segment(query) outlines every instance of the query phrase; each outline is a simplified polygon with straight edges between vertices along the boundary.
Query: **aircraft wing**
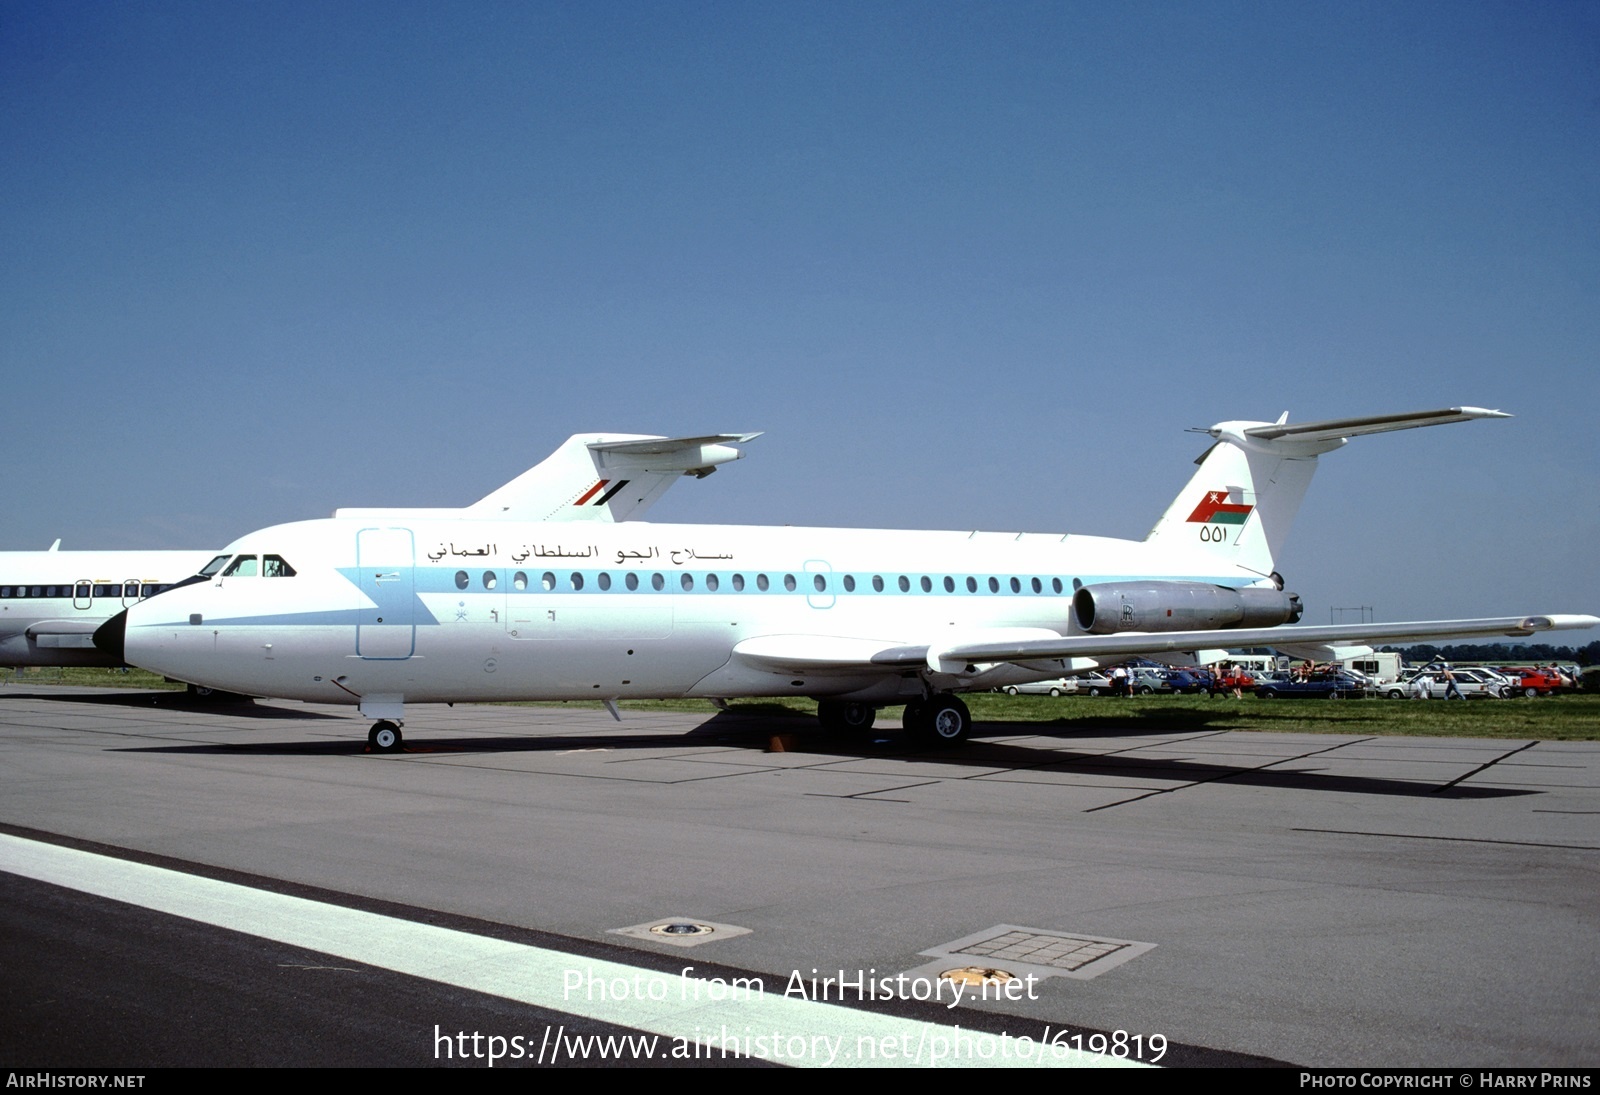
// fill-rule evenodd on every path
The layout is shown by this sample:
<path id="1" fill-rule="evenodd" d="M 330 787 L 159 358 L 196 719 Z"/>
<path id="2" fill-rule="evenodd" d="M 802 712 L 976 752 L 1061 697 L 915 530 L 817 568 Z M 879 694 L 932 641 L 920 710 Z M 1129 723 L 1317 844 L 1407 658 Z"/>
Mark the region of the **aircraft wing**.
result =
<path id="1" fill-rule="evenodd" d="M 862 671 L 926 668 L 942 673 L 963 674 L 973 665 L 1004 663 L 1037 663 L 1069 658 L 1103 659 L 1248 646 L 1308 649 L 1331 643 L 1413 642 L 1438 639 L 1500 636 L 1522 638 L 1547 631 L 1584 629 L 1600 625 L 1600 617 L 1585 615 L 1532 615 L 1465 620 L 1185 631 L 1063 636 L 1045 629 L 1021 628 L 992 630 L 937 644 L 904 643 L 886 639 L 801 634 L 761 636 L 740 641 L 733 650 L 735 660 L 767 670 L 816 673 L 858 673 Z"/>
<path id="2" fill-rule="evenodd" d="M 1014 662 L 1067 657 L 1116 657 L 1184 651 L 1207 647 L 1270 646 L 1312 646 L 1338 642 L 1411 642 L 1437 639 L 1500 636 L 1522 638 L 1547 631 L 1591 628 L 1600 623 L 1600 618 L 1588 615 L 1532 615 L 1481 619 L 1317 626 L 1291 626 L 1099 635 L 1058 636 L 1054 638 L 970 642 L 926 648 L 926 665 L 940 672 L 961 672 L 968 664 Z"/>

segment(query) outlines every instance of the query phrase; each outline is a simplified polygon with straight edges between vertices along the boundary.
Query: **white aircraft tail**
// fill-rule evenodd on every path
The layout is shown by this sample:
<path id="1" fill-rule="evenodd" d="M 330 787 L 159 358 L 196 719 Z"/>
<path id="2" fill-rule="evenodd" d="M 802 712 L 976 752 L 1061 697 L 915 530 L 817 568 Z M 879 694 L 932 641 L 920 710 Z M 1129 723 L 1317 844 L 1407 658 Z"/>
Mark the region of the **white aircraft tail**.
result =
<path id="1" fill-rule="evenodd" d="M 650 435 L 612 434 L 575 434 L 543 461 L 471 505 L 457 509 L 338 508 L 333 516 L 391 520 L 456 518 L 531 521 L 617 522 L 640 516 L 683 475 L 702 479 L 719 465 L 743 457 L 736 446 L 758 437 L 758 433 L 672 438 Z"/>
<path id="2" fill-rule="evenodd" d="M 1276 423 L 1237 421 L 1221 423 L 1203 431 L 1216 441 L 1196 462 L 1200 467 L 1148 535 L 1147 543 L 1202 557 L 1212 564 L 1224 563 L 1262 579 L 1271 575 L 1316 468 L 1317 456 L 1343 446 L 1353 436 L 1488 418 L 1511 417 L 1501 411 L 1464 407 L 1289 425 L 1286 412 Z"/>
<path id="3" fill-rule="evenodd" d="M 475 518 L 508 518 L 545 521 L 622 521 L 650 506 L 682 476 L 701 478 L 712 473 L 718 465 L 742 458 L 743 452 L 732 446 L 750 441 L 759 433 L 673 438 L 644 435 L 575 435 L 539 464 L 465 509 L 464 516 Z"/>

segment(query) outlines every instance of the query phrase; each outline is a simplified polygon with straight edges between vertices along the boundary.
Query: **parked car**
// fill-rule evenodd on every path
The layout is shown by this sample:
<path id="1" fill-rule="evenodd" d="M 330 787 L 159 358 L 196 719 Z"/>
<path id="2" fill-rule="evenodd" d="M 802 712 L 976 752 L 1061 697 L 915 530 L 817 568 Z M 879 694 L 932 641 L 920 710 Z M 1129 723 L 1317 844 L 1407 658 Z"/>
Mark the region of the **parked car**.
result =
<path id="1" fill-rule="evenodd" d="M 1295 673 L 1258 681 L 1255 690 L 1256 695 L 1263 699 L 1286 698 L 1325 698 L 1334 699 L 1363 697 L 1366 693 L 1364 682 L 1352 675 L 1338 671 L 1316 670 L 1308 676 Z"/>
<path id="2" fill-rule="evenodd" d="M 1453 668 L 1457 690 L 1463 698 L 1506 698 L 1514 692 L 1512 682 L 1491 670 L 1475 667 Z M 1424 678 L 1428 698 L 1442 699 L 1447 697 L 1448 686 L 1442 675 L 1442 668 L 1425 666 L 1422 670 L 1403 672 L 1401 680 L 1384 687 L 1384 695 L 1390 698 L 1405 698 L 1415 695 L 1415 682 L 1419 676 Z"/>
<path id="3" fill-rule="evenodd" d="M 1539 667 L 1502 667 L 1496 671 L 1510 679 L 1514 691 L 1519 691 L 1528 698 L 1552 694 L 1565 686 L 1566 682 L 1560 675 Z"/>
<path id="4" fill-rule="evenodd" d="M 1114 694 L 1113 683 L 1108 673 L 1100 670 L 1092 670 L 1076 674 L 1075 678 L 1078 684 L 1078 693 L 1095 697 Z"/>
<path id="5" fill-rule="evenodd" d="M 1001 690 L 1005 693 L 1013 696 L 1021 694 L 1059 696 L 1079 692 L 1080 682 L 1075 678 L 1063 677 L 1043 681 L 1026 683 L 1007 686 Z"/>
<path id="6" fill-rule="evenodd" d="M 1222 674 L 1213 674 L 1213 682 L 1209 692 L 1213 696 L 1229 694 L 1236 688 L 1241 690 L 1249 690 L 1254 688 L 1257 682 L 1252 675 L 1240 668 L 1235 667 Z"/>

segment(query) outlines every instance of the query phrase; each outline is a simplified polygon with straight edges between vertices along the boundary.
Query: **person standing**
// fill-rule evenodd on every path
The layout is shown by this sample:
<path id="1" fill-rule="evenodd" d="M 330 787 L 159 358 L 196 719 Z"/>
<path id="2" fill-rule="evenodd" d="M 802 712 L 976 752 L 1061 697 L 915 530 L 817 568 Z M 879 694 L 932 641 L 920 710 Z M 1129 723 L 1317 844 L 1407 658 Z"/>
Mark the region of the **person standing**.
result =
<path id="1" fill-rule="evenodd" d="M 1447 663 L 1442 670 L 1442 678 L 1445 684 L 1445 699 L 1464 699 L 1457 686 L 1455 676 Z"/>

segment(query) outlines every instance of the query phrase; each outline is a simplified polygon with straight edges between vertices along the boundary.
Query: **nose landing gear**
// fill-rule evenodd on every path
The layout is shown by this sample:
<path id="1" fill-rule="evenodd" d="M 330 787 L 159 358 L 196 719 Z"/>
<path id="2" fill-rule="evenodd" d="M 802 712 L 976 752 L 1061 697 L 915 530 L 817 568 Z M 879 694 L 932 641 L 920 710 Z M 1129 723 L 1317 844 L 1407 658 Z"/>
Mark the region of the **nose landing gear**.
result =
<path id="1" fill-rule="evenodd" d="M 374 752 L 383 753 L 400 752 L 404 746 L 400 726 L 391 720 L 380 720 L 373 725 L 369 732 L 368 739 L 369 748 Z"/>

